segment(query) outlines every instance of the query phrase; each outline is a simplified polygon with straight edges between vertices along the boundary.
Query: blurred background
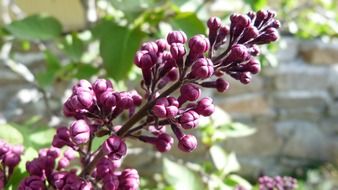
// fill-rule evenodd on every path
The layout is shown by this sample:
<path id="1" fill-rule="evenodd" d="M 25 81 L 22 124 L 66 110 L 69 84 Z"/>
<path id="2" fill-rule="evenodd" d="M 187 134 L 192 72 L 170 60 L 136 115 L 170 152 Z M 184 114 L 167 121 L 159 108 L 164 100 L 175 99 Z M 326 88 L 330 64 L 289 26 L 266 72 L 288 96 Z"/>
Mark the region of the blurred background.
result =
<path id="1" fill-rule="evenodd" d="M 111 78 L 118 90 L 137 88 L 141 73 L 132 65 L 134 54 L 142 42 L 165 37 L 168 32 L 175 29 L 184 30 L 190 38 L 196 34 L 206 34 L 206 20 L 211 16 L 218 16 L 227 24 L 231 13 L 245 13 L 251 10 L 272 9 L 277 12 L 277 18 L 282 22 L 281 37 L 278 43 L 263 47 L 261 56 L 262 72 L 253 78 L 251 84 L 243 85 L 229 78 L 231 86 L 229 91 L 222 94 L 211 91 L 204 91 L 205 95 L 212 96 L 219 107 L 211 119 L 203 122 L 202 126 L 194 132 L 199 136 L 200 145 L 197 151 L 190 154 L 181 153 L 175 150 L 168 154 L 160 155 L 154 152 L 150 146 L 132 142 L 130 154 L 123 163 L 138 169 L 143 177 L 142 182 L 142 189 L 219 189 L 231 189 L 238 184 L 248 187 L 254 184 L 259 175 L 290 175 L 299 179 L 299 189 L 328 190 L 338 190 L 338 13 L 338 2 L 333 0 L 187 0 L 5 0 L 0 0 L 0 139 L 4 139 L 12 143 L 22 143 L 27 148 L 35 149 L 49 146 L 56 127 L 68 122 L 62 115 L 62 104 L 66 96 L 70 94 L 69 88 L 73 82 L 79 79 L 91 80 L 100 77 Z"/>

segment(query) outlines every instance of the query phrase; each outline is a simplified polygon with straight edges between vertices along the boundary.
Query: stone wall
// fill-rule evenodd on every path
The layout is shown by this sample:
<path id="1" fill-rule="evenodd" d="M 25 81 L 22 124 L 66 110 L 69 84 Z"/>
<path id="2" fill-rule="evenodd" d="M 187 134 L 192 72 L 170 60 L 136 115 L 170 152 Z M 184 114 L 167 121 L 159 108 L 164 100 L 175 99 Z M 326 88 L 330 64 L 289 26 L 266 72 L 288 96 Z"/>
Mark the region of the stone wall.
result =
<path id="1" fill-rule="evenodd" d="M 283 37 L 281 43 L 282 49 L 278 52 L 277 57 L 279 62 L 276 68 L 264 68 L 262 73 L 254 78 L 252 83 L 247 86 L 242 85 L 235 81 L 231 81 L 232 86 L 228 93 L 222 95 L 216 94 L 218 104 L 232 116 L 234 120 L 243 122 L 257 129 L 257 133 L 247 138 L 233 139 L 226 142 L 226 147 L 235 151 L 238 155 L 243 167 L 242 172 L 253 174 L 264 172 L 275 174 L 282 172 L 289 172 L 301 167 L 323 162 L 337 162 L 338 144 L 338 74 L 338 41 L 326 44 L 317 40 L 309 42 L 300 41 L 293 38 Z"/>
<path id="2" fill-rule="evenodd" d="M 320 162 L 337 162 L 338 157 L 338 41 L 327 43 L 316 40 L 306 42 L 284 36 L 281 41 L 282 49 L 277 52 L 278 66 L 270 68 L 266 67 L 260 75 L 254 77 L 250 85 L 243 85 L 236 81 L 230 79 L 231 87 L 227 93 L 223 94 L 216 93 L 212 95 L 220 107 L 229 113 L 233 120 L 245 123 L 257 129 L 255 134 L 245 138 L 231 139 L 223 143 L 227 150 L 235 150 L 242 165 L 241 173 L 255 175 L 262 171 L 271 174 L 277 174 L 283 172 L 289 172 L 301 167 Z M 45 114 L 45 108 L 39 92 L 34 89 L 33 85 L 26 82 L 15 74 L 2 64 L 0 64 L 0 120 L 15 121 L 22 121 L 35 114 L 41 115 Z M 137 168 L 146 168 L 142 171 L 146 173 L 158 170 L 159 162 L 158 155 L 154 156 L 150 146 L 142 145 L 147 148 L 141 151 L 137 148 L 131 150 L 132 155 L 127 158 L 127 163 Z M 22 60 L 27 67 L 36 71 L 43 58 L 42 54 L 26 53 L 17 55 L 15 59 Z M 55 114 L 60 114 L 61 109 L 57 98 L 62 97 L 66 84 L 55 84 L 54 88 L 50 90 L 52 97 L 51 106 Z M 205 152 L 202 146 L 196 153 L 186 154 L 174 152 L 175 156 L 186 159 L 204 159 Z"/>

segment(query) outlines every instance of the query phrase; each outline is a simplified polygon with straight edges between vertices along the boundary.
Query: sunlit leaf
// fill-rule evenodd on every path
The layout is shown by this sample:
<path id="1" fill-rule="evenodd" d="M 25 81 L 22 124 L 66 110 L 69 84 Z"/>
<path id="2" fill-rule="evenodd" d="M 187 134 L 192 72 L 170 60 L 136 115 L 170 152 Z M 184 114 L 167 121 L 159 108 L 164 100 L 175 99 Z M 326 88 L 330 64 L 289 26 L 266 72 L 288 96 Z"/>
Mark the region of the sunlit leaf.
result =
<path id="1" fill-rule="evenodd" d="M 256 11 L 265 8 L 268 2 L 267 0 L 245 0 L 245 2 L 249 4 L 252 9 Z"/>
<path id="2" fill-rule="evenodd" d="M 138 28 L 131 29 L 125 26 L 120 26 L 113 22 L 109 20 L 103 20 L 94 28 L 93 32 L 95 37 L 97 37 L 100 41 L 100 54 L 103 59 L 105 69 L 109 77 L 111 77 L 116 80 L 121 80 L 126 78 L 132 67 L 135 52 L 137 51 L 142 40 L 145 36 L 145 33 Z"/>
<path id="3" fill-rule="evenodd" d="M 195 13 L 187 12 L 179 12 L 175 17 L 171 19 L 170 23 L 172 24 L 175 29 L 179 29 L 184 31 L 188 36 L 189 37 L 191 37 L 198 34 L 205 34 L 206 32 L 206 28 L 203 22 L 199 19 Z"/>
<path id="4" fill-rule="evenodd" d="M 14 21 L 8 25 L 4 26 L 11 34 L 20 39 L 27 40 L 48 40 L 57 37 L 61 34 L 62 30 L 62 26 L 59 21 L 55 18 L 54 17 L 37 15 L 33 15 L 25 18 L 21 20 Z"/>
<path id="5" fill-rule="evenodd" d="M 13 126 L 14 125 L 8 124 L 3 124 L 1 125 L 0 126 L 0 139 L 5 141 L 6 142 L 10 144 L 23 144 L 24 140 L 24 138 L 20 131 Z"/>
<path id="6" fill-rule="evenodd" d="M 180 164 L 174 162 L 167 159 L 164 159 L 164 166 L 163 164 L 164 170 L 164 176 L 165 180 L 177 190 L 183 190 L 181 189 L 188 190 L 204 190 L 203 183 L 202 183 L 200 178 L 196 176 L 194 172 Z"/>
<path id="7" fill-rule="evenodd" d="M 227 137 L 231 138 L 235 138 L 248 136 L 254 134 L 256 131 L 257 130 L 242 123 L 234 122 L 224 126 L 222 126 L 222 128 L 224 131 Z"/>
<path id="8" fill-rule="evenodd" d="M 221 171 L 225 168 L 227 159 L 227 156 L 225 152 L 221 147 L 217 145 L 213 145 L 210 149 L 209 151 L 213 162 L 217 170 Z"/>
<path id="9" fill-rule="evenodd" d="M 240 169 L 240 166 L 234 153 L 226 154 L 226 153 L 221 147 L 217 145 L 213 145 L 210 149 L 210 154 L 213 162 L 218 171 L 223 175 L 226 175 L 232 172 L 237 171 Z"/>

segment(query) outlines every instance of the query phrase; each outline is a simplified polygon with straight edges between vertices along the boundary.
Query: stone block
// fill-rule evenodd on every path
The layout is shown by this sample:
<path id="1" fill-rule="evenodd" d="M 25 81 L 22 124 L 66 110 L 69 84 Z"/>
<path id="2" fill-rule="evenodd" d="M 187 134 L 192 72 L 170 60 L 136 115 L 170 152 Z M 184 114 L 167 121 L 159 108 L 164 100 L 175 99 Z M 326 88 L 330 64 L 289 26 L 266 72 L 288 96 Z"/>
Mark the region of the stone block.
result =
<path id="1" fill-rule="evenodd" d="M 329 151 L 330 140 L 328 140 L 326 136 L 319 128 L 316 124 L 307 122 L 294 120 L 286 121 L 276 123 L 275 127 L 277 132 L 283 139 L 283 146 L 281 150 L 282 155 L 291 157 L 295 158 L 317 160 L 327 160 L 330 156 Z"/>
<path id="2" fill-rule="evenodd" d="M 313 64 L 337 64 L 338 62 L 338 44 L 336 40 L 332 42 L 326 43 L 320 40 L 314 40 L 310 41 L 305 41 L 300 44 L 300 55 L 305 61 L 310 63 Z"/>
<path id="3" fill-rule="evenodd" d="M 276 54 L 276 56 L 277 60 L 281 63 L 289 63 L 296 59 L 298 55 L 299 51 L 299 40 L 292 37 L 284 37 L 280 39 L 279 44 L 279 48 Z"/>
<path id="4" fill-rule="evenodd" d="M 338 133 L 338 117 L 326 117 L 321 121 L 319 122 L 319 126 L 322 131 L 329 136 L 336 137 L 337 139 Z"/>
<path id="5" fill-rule="evenodd" d="M 338 100 L 338 63 L 337 65 L 333 65 L 330 67 L 330 71 L 329 76 L 330 76 L 329 81 L 329 90 L 334 98 L 337 100 Z"/>
<path id="6" fill-rule="evenodd" d="M 329 115 L 334 117 L 338 117 L 338 101 L 334 101 L 336 102 L 332 102 L 329 104 L 329 108 L 328 111 Z"/>
<path id="7" fill-rule="evenodd" d="M 263 124 L 255 125 L 256 132 L 252 135 L 246 137 L 238 138 L 228 139 L 225 144 L 227 150 L 228 149 L 232 150 L 235 152 L 240 156 L 247 156 L 251 155 L 252 156 L 256 155 L 265 156 L 273 156 L 278 154 L 281 148 L 282 144 L 282 138 L 279 137 L 276 132 L 276 129 L 274 128 L 272 123 L 267 123 Z M 251 126 L 253 126 L 252 123 Z"/>
<path id="8" fill-rule="evenodd" d="M 293 64 L 281 64 L 276 68 L 268 68 L 265 74 L 274 78 L 273 85 L 275 89 L 279 91 L 290 90 L 327 90 L 329 86 L 330 72 L 330 68 L 328 67 L 308 65 L 301 62 L 297 62 Z"/>
<path id="9" fill-rule="evenodd" d="M 303 120 L 309 122 L 318 122 L 323 116 L 323 110 L 319 109 L 318 109 L 315 107 L 310 107 L 306 108 L 300 107 L 299 108 L 287 109 L 278 109 L 277 113 L 279 122 L 280 121 L 291 120 L 295 119 L 298 120 Z"/>
<path id="10" fill-rule="evenodd" d="M 324 111 L 330 99 L 330 98 L 327 92 L 323 92 L 319 91 L 318 92 L 312 91 L 290 91 L 286 92 L 278 92 L 274 94 L 273 103 L 276 109 L 301 109 L 305 110 L 309 108 L 313 108 L 319 111 Z"/>
<path id="11" fill-rule="evenodd" d="M 251 116 L 269 114 L 272 110 L 270 107 L 266 98 L 262 93 L 255 93 L 251 94 L 246 94 L 228 97 L 223 100 L 219 100 L 218 98 L 215 104 L 219 105 L 220 107 L 231 115 L 237 115 L 235 114 L 246 115 L 253 115 Z"/>

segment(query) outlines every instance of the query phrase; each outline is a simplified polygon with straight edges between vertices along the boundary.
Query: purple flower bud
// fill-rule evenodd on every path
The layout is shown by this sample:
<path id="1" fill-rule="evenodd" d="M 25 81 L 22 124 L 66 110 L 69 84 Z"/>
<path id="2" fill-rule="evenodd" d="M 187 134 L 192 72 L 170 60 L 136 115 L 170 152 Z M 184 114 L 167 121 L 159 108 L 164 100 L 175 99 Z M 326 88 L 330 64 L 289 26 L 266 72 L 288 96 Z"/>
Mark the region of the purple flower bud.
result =
<path id="1" fill-rule="evenodd" d="M 246 46 L 240 44 L 236 44 L 232 46 L 229 54 L 224 61 L 223 65 L 224 64 L 225 64 L 233 62 L 242 62 L 246 60 L 250 57 L 250 53 L 249 55 L 248 50 L 246 47 Z"/>
<path id="2" fill-rule="evenodd" d="M 257 26 L 255 27 L 259 28 L 261 27 L 263 22 L 265 22 L 268 18 L 268 12 L 265 10 L 259 10 L 258 12 L 257 10 L 254 26 Z"/>
<path id="3" fill-rule="evenodd" d="M 125 169 L 121 174 L 119 177 L 119 190 L 137 190 L 139 187 L 140 182 L 139 177 L 137 170 L 133 169 Z"/>
<path id="4" fill-rule="evenodd" d="M 242 36 L 238 42 L 238 43 L 242 44 L 249 41 L 250 40 L 255 39 L 259 34 L 259 32 L 257 28 L 253 26 L 248 26 L 244 31 Z"/>
<path id="5" fill-rule="evenodd" d="M 214 72 L 214 66 L 211 60 L 207 58 L 200 58 L 195 61 L 195 62 L 192 66 L 191 73 L 193 76 L 199 79 L 204 79 L 208 78 L 212 76 Z"/>
<path id="6" fill-rule="evenodd" d="M 117 106 L 118 108 L 127 109 L 133 106 L 134 104 L 133 97 L 132 99 L 132 94 L 131 94 L 128 92 L 121 92 L 117 94 Z"/>
<path id="7" fill-rule="evenodd" d="M 194 101 L 198 99 L 200 97 L 201 93 L 201 92 L 200 88 L 196 85 L 191 83 L 186 83 L 188 84 L 184 84 L 180 89 L 180 92 L 181 94 L 179 98 L 180 103 L 186 101 L 186 100 L 190 101 Z"/>
<path id="8" fill-rule="evenodd" d="M 179 43 L 172 43 L 170 47 L 170 51 L 174 59 L 178 60 L 179 59 L 183 58 L 183 57 L 186 53 L 186 51 L 184 45 L 185 44 Z"/>
<path id="9" fill-rule="evenodd" d="M 63 127 L 58 127 L 56 133 L 53 138 L 52 144 L 54 147 L 61 148 L 66 145 L 72 147 L 74 146 L 70 139 L 70 133 L 68 129 L 69 128 Z"/>
<path id="10" fill-rule="evenodd" d="M 180 150 L 184 151 L 185 152 L 191 152 L 196 149 L 198 144 L 197 141 L 196 137 L 192 135 L 188 134 L 186 135 L 185 135 L 181 138 L 179 140 L 178 146 Z"/>
<path id="11" fill-rule="evenodd" d="M 18 190 L 47 190 L 45 183 L 40 177 L 36 176 L 29 176 L 22 180 L 18 188 Z"/>
<path id="12" fill-rule="evenodd" d="M 105 190 L 118 190 L 119 185 L 119 181 L 117 176 L 112 174 L 108 175 L 106 175 L 103 179 L 103 185 L 102 189 Z"/>
<path id="13" fill-rule="evenodd" d="M 170 81 L 174 81 L 177 80 L 179 75 L 178 74 L 178 69 L 177 68 L 173 68 L 167 73 L 166 78 L 167 76 Z"/>
<path id="14" fill-rule="evenodd" d="M 52 174 L 52 178 L 51 181 L 54 186 L 58 189 L 62 189 L 65 186 L 67 177 L 71 173 L 63 171 L 65 172 L 56 172 Z"/>
<path id="15" fill-rule="evenodd" d="M 252 59 L 244 66 L 247 67 L 248 71 L 253 74 L 256 74 L 261 71 L 261 67 L 260 62 L 256 59 Z"/>
<path id="16" fill-rule="evenodd" d="M 169 34 L 167 36 L 167 40 L 170 45 L 172 45 L 174 43 L 178 43 L 183 44 L 187 41 L 187 37 L 185 33 L 182 31 L 171 31 L 173 32 L 169 32 Z"/>
<path id="17" fill-rule="evenodd" d="M 70 117 L 75 115 L 76 113 L 75 114 L 75 109 L 72 107 L 71 102 L 71 98 L 70 98 L 64 103 L 63 108 L 63 113 L 66 117 Z"/>
<path id="18" fill-rule="evenodd" d="M 0 141 L 0 159 L 10 150 L 10 146 L 5 142 L 1 140 Z"/>
<path id="19" fill-rule="evenodd" d="M 96 174 L 95 178 L 98 180 L 104 179 L 103 178 L 107 175 L 113 175 L 115 169 L 116 169 L 114 164 L 113 161 L 107 158 L 102 158 L 98 163 L 96 166 Z"/>
<path id="20" fill-rule="evenodd" d="M 213 102 L 212 98 L 208 97 L 204 98 L 199 101 L 198 102 L 196 107 L 195 110 L 198 114 L 205 116 L 209 116 L 214 112 L 215 108 L 214 104 L 213 106 Z"/>
<path id="21" fill-rule="evenodd" d="M 209 81 L 201 83 L 202 88 L 203 87 L 210 88 L 216 88 L 218 92 L 225 92 L 229 87 L 229 83 L 225 80 L 223 78 L 219 78 L 215 81 Z"/>
<path id="22" fill-rule="evenodd" d="M 130 94 L 133 100 L 133 104 L 136 106 L 140 106 L 142 103 L 143 98 L 142 97 L 136 90 L 132 90 L 131 92 L 130 90 Z"/>
<path id="23" fill-rule="evenodd" d="M 162 126 L 157 126 L 152 125 L 148 126 L 147 130 L 151 133 L 156 136 L 160 135 L 161 133 L 165 133 L 166 131 L 166 127 Z"/>
<path id="24" fill-rule="evenodd" d="M 75 173 L 69 172 L 54 172 L 51 178 L 52 183 L 56 188 L 57 189 L 61 189 L 88 190 L 92 190 L 92 188 L 93 188 L 91 183 L 83 180 L 79 177 L 74 174 Z"/>
<path id="25" fill-rule="evenodd" d="M 54 158 L 50 156 L 45 156 L 47 157 L 40 157 L 36 158 L 31 161 L 26 163 L 26 169 L 29 174 L 32 175 L 38 176 L 43 178 L 47 177 L 51 174 L 54 169 L 55 165 L 55 158 Z"/>
<path id="26" fill-rule="evenodd" d="M 126 155 L 127 151 L 127 147 L 124 141 L 117 136 L 112 135 L 104 142 L 102 146 L 102 150 L 106 156 L 107 155 L 110 159 L 114 160 L 118 160 L 121 159 L 122 156 Z"/>
<path id="27" fill-rule="evenodd" d="M 251 81 L 252 76 L 251 76 L 250 72 L 244 72 L 239 74 L 239 79 L 241 83 L 246 84 L 250 83 Z"/>
<path id="28" fill-rule="evenodd" d="M 77 120 L 73 122 L 70 127 L 70 135 L 74 143 L 78 145 L 83 144 L 88 142 L 90 138 L 90 128 L 86 121 L 84 120 Z"/>
<path id="29" fill-rule="evenodd" d="M 163 65 L 161 70 L 161 74 L 164 75 L 166 73 L 175 66 L 176 66 L 176 61 L 173 57 L 171 53 L 168 51 L 166 51 L 162 53 L 162 59 Z"/>
<path id="30" fill-rule="evenodd" d="M 156 43 L 158 47 L 158 51 L 161 52 L 162 52 L 168 49 L 169 47 L 169 45 L 165 39 L 158 39 L 160 40 L 156 40 L 156 42 L 154 43 Z"/>
<path id="31" fill-rule="evenodd" d="M 207 21 L 207 25 L 209 29 L 209 30 L 216 31 L 218 30 L 222 23 L 220 18 L 216 17 L 212 17 Z"/>
<path id="32" fill-rule="evenodd" d="M 92 86 L 90 82 L 86 80 L 83 79 L 81 80 L 76 84 L 73 86 L 72 91 L 73 89 L 73 94 L 77 94 L 81 92 L 91 92 L 92 90 Z"/>
<path id="33" fill-rule="evenodd" d="M 72 160 L 76 158 L 76 156 L 77 152 L 72 149 L 68 148 L 64 153 L 64 158 L 65 156 L 68 160 Z"/>
<path id="34" fill-rule="evenodd" d="M 12 152 L 18 155 L 21 155 L 23 153 L 24 149 L 25 148 L 21 145 L 13 145 L 11 149 Z"/>
<path id="35" fill-rule="evenodd" d="M 218 78 L 216 81 L 216 88 L 218 92 L 224 92 L 229 89 L 230 84 L 229 83 L 229 82 L 221 78 Z"/>
<path id="36" fill-rule="evenodd" d="M 14 168 L 20 161 L 20 154 L 16 154 L 16 153 L 10 150 L 11 151 L 9 151 L 4 155 L 3 159 L 3 163 L 10 168 Z"/>
<path id="37" fill-rule="evenodd" d="M 168 118 L 176 116 L 178 112 L 178 101 L 173 97 L 164 97 L 157 100 L 155 105 L 153 106 L 152 111 L 154 114 L 156 116 L 160 118 Z"/>
<path id="38" fill-rule="evenodd" d="M 98 100 L 98 102 L 100 106 L 103 110 L 104 112 L 109 113 L 111 112 L 116 105 L 116 93 L 111 90 L 106 90 L 108 91 L 103 92 L 100 96 Z"/>
<path id="39" fill-rule="evenodd" d="M 260 54 L 260 50 L 258 46 L 259 45 L 253 44 L 252 47 L 248 48 L 248 52 L 253 56 L 256 56 Z"/>
<path id="40" fill-rule="evenodd" d="M 197 127 L 198 126 L 199 114 L 192 110 L 185 112 L 181 115 L 179 119 L 179 123 L 181 124 L 182 128 L 187 129 L 192 129 Z"/>
<path id="41" fill-rule="evenodd" d="M 146 42 L 142 44 L 141 50 L 145 50 L 151 53 L 152 54 L 156 55 L 158 51 L 158 47 L 156 43 L 154 42 Z"/>
<path id="42" fill-rule="evenodd" d="M 275 41 L 279 38 L 279 34 L 277 29 L 273 27 L 270 27 L 266 29 L 260 36 L 256 38 L 253 42 L 257 44 L 265 44 Z"/>
<path id="43" fill-rule="evenodd" d="M 174 142 L 173 138 L 168 134 L 166 133 L 162 133 L 157 137 L 157 141 L 155 143 L 156 149 L 160 152 L 166 152 L 170 150 Z"/>
<path id="44" fill-rule="evenodd" d="M 110 80 L 102 79 L 97 79 L 93 84 L 93 89 L 96 95 L 99 97 L 99 95 L 106 91 L 108 89 L 113 89 L 113 86 L 111 81 Z"/>
<path id="45" fill-rule="evenodd" d="M 199 56 L 208 50 L 210 46 L 209 41 L 204 35 L 196 35 L 190 39 L 189 42 L 190 54 Z"/>
<path id="46" fill-rule="evenodd" d="M 259 183 L 259 189 L 262 190 L 280 189 L 283 190 L 293 190 L 297 188 L 297 182 L 294 178 L 290 177 L 282 177 L 278 176 L 273 178 L 272 177 L 264 176 L 262 177 L 260 177 L 258 181 Z"/>
<path id="47" fill-rule="evenodd" d="M 45 157 L 49 156 L 55 159 L 60 156 L 61 151 L 60 149 L 55 147 L 50 147 L 52 148 L 48 148 L 40 149 L 39 153 L 39 157 Z"/>
<path id="48" fill-rule="evenodd" d="M 134 62 L 139 68 L 144 69 L 149 69 L 155 64 L 157 59 L 156 54 L 154 54 L 146 50 L 142 50 L 137 52 L 135 58 L 134 57 Z"/>
<path id="49" fill-rule="evenodd" d="M 65 168 L 69 166 L 70 164 L 70 160 L 65 157 L 64 157 L 60 159 L 59 158 L 57 169 L 60 170 Z"/>
<path id="50" fill-rule="evenodd" d="M 234 27 L 239 28 L 237 29 L 242 30 L 246 27 L 249 26 L 250 22 L 250 17 L 249 17 L 246 15 L 236 14 L 232 14 L 230 17 L 231 22 L 231 26 Z"/>
<path id="51" fill-rule="evenodd" d="M 81 91 L 83 92 L 79 92 L 77 95 L 73 95 L 70 100 L 70 104 L 71 104 L 73 108 L 78 109 L 89 109 L 94 103 L 94 96 L 90 93 L 85 91 Z"/>
<path id="52" fill-rule="evenodd" d="M 216 49 L 225 42 L 225 40 L 229 32 L 229 27 L 226 25 L 221 25 L 220 29 L 219 27 L 218 35 L 216 41 L 216 45 L 218 46 L 215 46 Z"/>

